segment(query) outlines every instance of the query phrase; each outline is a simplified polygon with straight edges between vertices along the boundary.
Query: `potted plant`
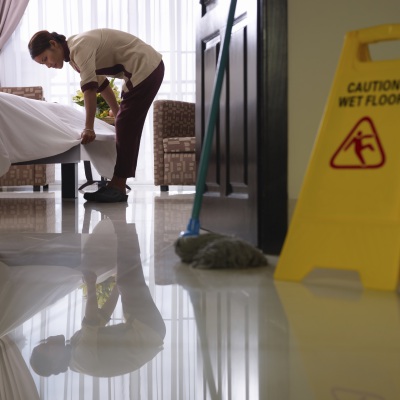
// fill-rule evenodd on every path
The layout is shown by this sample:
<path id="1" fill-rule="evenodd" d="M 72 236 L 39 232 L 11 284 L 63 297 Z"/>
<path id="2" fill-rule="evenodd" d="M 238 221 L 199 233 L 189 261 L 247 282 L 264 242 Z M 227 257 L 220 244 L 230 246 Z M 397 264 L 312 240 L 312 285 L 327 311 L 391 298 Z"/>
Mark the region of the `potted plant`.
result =
<path id="1" fill-rule="evenodd" d="M 96 117 L 102 119 L 106 119 L 110 117 L 114 117 L 110 114 L 110 109 L 108 105 L 99 92 L 96 95 L 97 100 Z M 82 91 L 78 90 L 75 95 L 72 99 L 74 103 L 84 107 L 84 96 Z M 116 78 L 110 79 L 110 86 L 114 93 L 119 104 L 121 101 L 120 92 L 114 82 Z"/>

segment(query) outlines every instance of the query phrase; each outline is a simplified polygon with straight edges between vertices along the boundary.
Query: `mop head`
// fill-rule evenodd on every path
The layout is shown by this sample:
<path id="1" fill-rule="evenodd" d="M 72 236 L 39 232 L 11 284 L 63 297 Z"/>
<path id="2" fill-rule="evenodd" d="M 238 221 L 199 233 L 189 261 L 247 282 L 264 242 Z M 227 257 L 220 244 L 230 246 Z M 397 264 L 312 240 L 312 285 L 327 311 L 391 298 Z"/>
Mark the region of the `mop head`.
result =
<path id="1" fill-rule="evenodd" d="M 233 237 L 212 233 L 207 233 L 196 236 L 179 237 L 174 244 L 176 254 L 181 258 L 182 262 L 190 264 L 193 268 L 210 269 L 227 269 L 250 268 L 265 266 L 267 265 L 267 260 L 264 254 L 258 249 L 243 240 Z"/>

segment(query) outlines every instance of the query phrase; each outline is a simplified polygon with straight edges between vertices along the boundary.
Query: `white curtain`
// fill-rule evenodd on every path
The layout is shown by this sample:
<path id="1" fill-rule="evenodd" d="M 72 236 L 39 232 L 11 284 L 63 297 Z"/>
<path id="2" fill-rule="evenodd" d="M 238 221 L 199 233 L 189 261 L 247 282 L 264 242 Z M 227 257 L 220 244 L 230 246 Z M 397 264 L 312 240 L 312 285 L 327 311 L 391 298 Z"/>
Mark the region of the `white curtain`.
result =
<path id="1" fill-rule="evenodd" d="M 29 370 L 17 346 L 8 335 L 0 338 L 0 399 L 27 400 L 25 399 L 39 400 L 39 395 L 35 383 Z"/>
<path id="2" fill-rule="evenodd" d="M 0 53 L 0 81 L 2 86 L 25 86 L 38 85 L 43 86 L 46 100 L 73 105 L 72 98 L 79 87 L 79 75 L 66 64 L 62 70 L 53 70 L 37 64 L 31 60 L 27 49 L 27 45 L 32 35 L 39 30 L 45 29 L 63 34 L 67 37 L 73 34 L 96 28 L 105 27 L 124 30 L 136 35 L 162 53 L 166 69 L 164 81 L 157 98 L 195 101 L 195 8 L 200 6 L 196 0 L 31 0 L 19 25 Z M 150 184 L 154 183 L 153 153 L 152 108 L 148 116 L 142 138 L 136 177 L 133 182 L 137 184 Z M 79 173 L 79 179 L 83 178 L 83 166 Z"/>
<path id="3" fill-rule="evenodd" d="M 0 5 L 0 51 L 5 43 L 6 43 L 18 24 L 28 4 L 29 0 L 21 0 L 17 1 L 7 0 L 1 0 Z"/>

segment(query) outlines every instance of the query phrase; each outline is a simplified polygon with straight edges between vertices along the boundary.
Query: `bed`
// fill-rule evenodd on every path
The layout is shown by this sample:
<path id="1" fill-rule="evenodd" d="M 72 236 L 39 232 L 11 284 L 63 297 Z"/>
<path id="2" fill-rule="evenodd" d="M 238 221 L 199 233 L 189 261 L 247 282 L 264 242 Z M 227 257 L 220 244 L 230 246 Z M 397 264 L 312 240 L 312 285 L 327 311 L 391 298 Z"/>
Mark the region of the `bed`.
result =
<path id="1" fill-rule="evenodd" d="M 80 145 L 80 137 L 85 121 L 85 116 L 84 112 L 69 106 L 26 98 L 12 94 L 0 92 L 0 176 L 6 173 L 11 165 L 28 164 L 61 164 L 61 182 L 63 198 L 76 198 L 78 190 L 78 179 L 77 166 L 80 161 L 89 161 L 102 177 L 111 179 L 116 159 L 115 136 L 115 128 L 103 121 L 96 119 L 95 124 L 96 140 L 88 145 Z"/>

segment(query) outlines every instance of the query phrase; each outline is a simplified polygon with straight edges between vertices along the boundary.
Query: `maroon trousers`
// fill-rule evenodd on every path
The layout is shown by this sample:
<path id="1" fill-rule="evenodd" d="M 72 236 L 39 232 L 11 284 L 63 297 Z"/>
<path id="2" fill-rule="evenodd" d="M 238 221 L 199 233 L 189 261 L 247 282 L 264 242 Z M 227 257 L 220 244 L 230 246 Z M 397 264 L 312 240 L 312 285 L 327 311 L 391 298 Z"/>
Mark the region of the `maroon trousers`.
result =
<path id="1" fill-rule="evenodd" d="M 141 137 L 147 114 L 160 87 L 164 76 L 164 64 L 162 60 L 158 67 L 142 82 L 133 88 L 133 91 L 123 94 L 119 112 L 117 113 L 115 124 L 117 157 L 114 171 L 114 175 L 121 178 L 135 177 Z"/>

